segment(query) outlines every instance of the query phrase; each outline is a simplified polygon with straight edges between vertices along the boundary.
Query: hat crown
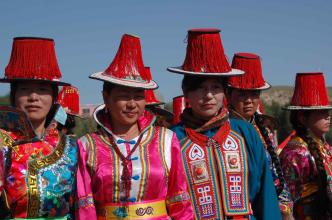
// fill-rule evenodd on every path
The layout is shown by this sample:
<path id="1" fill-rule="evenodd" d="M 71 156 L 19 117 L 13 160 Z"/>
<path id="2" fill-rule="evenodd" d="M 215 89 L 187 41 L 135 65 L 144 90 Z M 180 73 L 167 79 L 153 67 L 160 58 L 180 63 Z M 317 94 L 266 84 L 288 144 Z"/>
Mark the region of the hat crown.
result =
<path id="1" fill-rule="evenodd" d="M 186 56 L 184 62 L 182 66 L 183 70 L 188 71 L 194 72 L 213 73 L 223 73 L 230 72 L 231 68 L 225 56 L 220 34 L 219 35 L 220 29 L 192 29 L 188 31 L 188 42 L 186 52 Z"/>
<path id="2" fill-rule="evenodd" d="M 46 38 L 28 37 L 18 37 L 13 39 L 13 42 L 11 54 L 9 62 L 5 70 L 5 78 L 10 79 L 35 79 L 44 80 L 59 81 L 62 76 L 58 64 L 55 51 L 55 44 L 53 39 Z"/>
<path id="3" fill-rule="evenodd" d="M 174 114 L 173 120 L 173 124 L 176 124 L 180 122 L 181 121 L 180 117 L 182 113 L 185 108 L 189 107 L 189 103 L 187 102 L 185 97 L 182 95 L 183 96 L 178 96 L 173 98 L 173 116 Z"/>
<path id="4" fill-rule="evenodd" d="M 132 80 L 141 81 L 151 81 L 146 78 L 145 70 L 142 55 L 142 51 L 140 42 L 140 38 L 134 35 L 124 34 L 122 37 L 120 45 L 116 55 L 109 67 L 104 71 L 104 75 L 109 75 L 116 78 Z"/>
<path id="5" fill-rule="evenodd" d="M 164 104 L 159 100 L 157 99 L 153 90 L 145 90 L 145 97 L 146 105 L 159 105 Z M 146 71 L 145 73 L 148 80 L 152 80 L 152 76 L 150 67 L 145 67 L 145 71 Z"/>
<path id="6" fill-rule="evenodd" d="M 291 101 L 291 106 L 300 106 L 304 107 L 315 106 L 330 106 L 327 90 L 325 85 L 325 81 L 323 73 L 319 72 L 314 72 L 310 73 L 297 73 L 295 82 L 295 86 L 293 95 Z"/>
<path id="7" fill-rule="evenodd" d="M 232 68 L 234 68 L 242 70 L 245 72 L 243 75 L 237 76 L 233 76 L 228 78 L 228 83 L 230 87 L 232 87 L 240 89 L 259 89 L 265 86 L 266 83 L 263 77 L 262 70 L 261 60 L 259 56 L 255 54 L 251 53 L 236 53 L 233 58 L 232 63 Z"/>
<path id="8" fill-rule="evenodd" d="M 78 115 L 79 113 L 79 107 L 80 99 L 79 92 L 77 88 L 73 86 L 63 86 L 61 90 L 59 92 L 57 99 L 58 103 L 65 109 L 67 113 L 72 114 Z"/>

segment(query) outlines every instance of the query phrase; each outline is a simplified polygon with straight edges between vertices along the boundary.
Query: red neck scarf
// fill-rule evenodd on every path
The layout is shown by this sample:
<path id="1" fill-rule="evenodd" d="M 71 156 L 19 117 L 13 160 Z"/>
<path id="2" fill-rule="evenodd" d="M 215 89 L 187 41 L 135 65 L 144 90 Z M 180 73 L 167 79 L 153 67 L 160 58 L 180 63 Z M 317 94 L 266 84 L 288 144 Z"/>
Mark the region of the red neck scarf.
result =
<path id="1" fill-rule="evenodd" d="M 230 124 L 228 118 L 228 110 L 224 107 L 219 114 L 208 121 L 204 123 L 195 119 L 192 113 L 191 109 L 185 109 L 184 113 L 180 116 L 185 126 L 185 129 L 188 136 L 192 141 L 200 146 L 217 147 L 221 146 L 225 141 L 230 131 Z M 200 133 L 213 128 L 217 128 L 218 126 L 219 128 L 216 134 L 211 138 L 207 136 Z"/>

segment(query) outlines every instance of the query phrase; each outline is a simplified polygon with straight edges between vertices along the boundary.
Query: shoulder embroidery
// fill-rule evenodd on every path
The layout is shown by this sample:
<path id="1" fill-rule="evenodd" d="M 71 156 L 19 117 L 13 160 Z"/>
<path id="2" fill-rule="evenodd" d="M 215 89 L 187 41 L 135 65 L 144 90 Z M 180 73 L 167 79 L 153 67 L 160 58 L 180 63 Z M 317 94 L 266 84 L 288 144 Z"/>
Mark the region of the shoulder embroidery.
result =
<path id="1" fill-rule="evenodd" d="M 80 140 L 82 144 L 83 149 L 87 152 L 88 156 L 87 161 L 87 163 L 90 169 L 89 171 L 91 176 L 93 175 L 94 171 L 94 169 L 96 161 L 96 154 L 95 143 L 92 136 L 90 134 L 86 134 L 86 135 L 80 138 Z"/>

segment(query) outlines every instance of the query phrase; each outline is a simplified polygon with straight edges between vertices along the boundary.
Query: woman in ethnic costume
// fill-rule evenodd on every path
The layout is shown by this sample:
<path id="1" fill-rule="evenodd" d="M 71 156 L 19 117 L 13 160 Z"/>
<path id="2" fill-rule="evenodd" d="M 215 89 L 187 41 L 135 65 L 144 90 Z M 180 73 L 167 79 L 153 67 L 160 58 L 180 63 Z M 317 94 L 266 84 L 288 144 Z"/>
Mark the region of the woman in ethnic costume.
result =
<path id="1" fill-rule="evenodd" d="M 287 182 L 294 201 L 294 217 L 297 219 L 332 219 L 332 208 L 331 204 L 332 196 L 332 150 L 329 144 L 325 141 L 324 135 L 330 130 L 330 117 L 329 112 L 332 108 L 329 101 L 325 85 L 323 73 L 299 73 L 296 75 L 295 88 L 291 103 L 286 109 L 291 111 L 290 120 L 295 133 L 280 154 L 280 159 L 285 178 Z"/>
<path id="2" fill-rule="evenodd" d="M 276 130 L 276 120 L 270 116 L 259 113 L 260 97 L 261 91 L 270 88 L 270 85 L 263 79 L 262 68 L 260 58 L 258 55 L 250 53 L 238 53 L 234 55 L 232 63 L 232 68 L 241 69 L 246 73 L 242 75 L 230 77 L 228 79 L 227 100 L 229 104 L 230 117 L 246 121 L 252 124 L 262 140 L 270 166 L 279 202 L 279 205 L 283 219 L 293 219 L 292 215 L 293 205 L 290 193 L 285 182 L 278 157 L 276 151 L 277 146 L 278 146 L 274 131 Z"/>
<path id="3" fill-rule="evenodd" d="M 122 38 L 118 51 L 113 61 L 105 71 L 92 74 L 90 78 L 104 81 L 103 92 L 104 104 L 96 109 L 93 116 L 98 126 L 97 132 L 83 136 L 78 141 L 80 154 L 77 181 L 78 206 L 77 219 L 170 219 L 193 219 L 193 214 L 184 174 L 181 164 L 181 156 L 179 144 L 175 134 L 171 131 L 163 127 L 154 126 L 155 116 L 149 112 L 145 110 L 145 102 L 144 89 L 157 89 L 157 84 L 152 80 L 147 80 L 145 73 L 140 43 L 140 39 L 136 36 L 125 34 Z"/>
<path id="4" fill-rule="evenodd" d="M 182 90 L 191 108 L 186 108 L 181 116 L 181 122 L 173 128 L 180 140 L 183 162 L 196 219 L 280 219 L 280 213 L 271 175 L 262 143 L 254 128 L 248 123 L 242 120 L 229 119 L 227 107 L 223 104 L 226 85 L 226 76 L 243 74 L 243 71 L 230 68 L 224 53 L 218 29 L 189 29 L 187 52 L 183 66 L 167 68 L 172 72 L 185 74 L 182 84 Z"/>
<path id="5" fill-rule="evenodd" d="M 8 124 L 6 132 L 2 133 L 6 140 L 3 148 L 5 172 L 4 192 L 7 198 L 5 202 L 8 206 L 9 218 L 48 218 L 65 219 L 72 218 L 73 202 L 75 191 L 75 175 L 77 167 L 77 147 L 73 138 L 64 134 L 56 128 L 60 124 L 65 125 L 67 116 L 64 110 L 56 102 L 59 85 L 67 85 L 60 81 L 61 75 L 56 58 L 53 39 L 26 37 L 14 38 L 11 58 L 5 70 L 5 77 L 0 82 L 10 82 L 10 104 L 19 110 L 9 108 L 0 110 L 8 114 L 2 114 L 2 124 Z"/>

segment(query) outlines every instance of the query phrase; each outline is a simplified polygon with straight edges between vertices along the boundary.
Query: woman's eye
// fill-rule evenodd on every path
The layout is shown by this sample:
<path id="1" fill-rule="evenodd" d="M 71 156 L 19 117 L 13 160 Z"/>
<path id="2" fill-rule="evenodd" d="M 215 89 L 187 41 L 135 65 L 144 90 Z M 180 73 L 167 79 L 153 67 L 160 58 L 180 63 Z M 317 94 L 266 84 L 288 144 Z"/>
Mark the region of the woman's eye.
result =
<path id="1" fill-rule="evenodd" d="M 46 87 L 39 87 L 37 90 L 40 92 L 51 92 L 52 90 L 50 88 Z"/>
<path id="2" fill-rule="evenodd" d="M 23 85 L 21 85 L 17 87 L 17 90 L 25 90 L 29 89 L 29 88 Z"/>

